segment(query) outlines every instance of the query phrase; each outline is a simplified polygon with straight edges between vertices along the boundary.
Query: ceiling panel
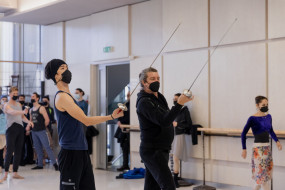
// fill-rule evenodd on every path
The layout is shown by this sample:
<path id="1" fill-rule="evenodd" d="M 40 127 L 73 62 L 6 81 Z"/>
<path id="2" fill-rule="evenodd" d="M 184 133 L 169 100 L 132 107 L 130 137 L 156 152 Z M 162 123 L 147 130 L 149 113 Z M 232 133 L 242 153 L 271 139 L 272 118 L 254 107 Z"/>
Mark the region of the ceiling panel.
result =
<path id="1" fill-rule="evenodd" d="M 5 13 L 4 17 L 0 18 L 0 21 L 4 21 L 20 23 L 35 24 L 46 25 L 55 23 L 74 19 L 90 15 L 99 12 L 112 9 L 119 7 L 138 3 L 143 2 L 148 0 L 66 0 L 51 4 L 31 10 L 22 12 L 12 11 L 14 12 Z"/>

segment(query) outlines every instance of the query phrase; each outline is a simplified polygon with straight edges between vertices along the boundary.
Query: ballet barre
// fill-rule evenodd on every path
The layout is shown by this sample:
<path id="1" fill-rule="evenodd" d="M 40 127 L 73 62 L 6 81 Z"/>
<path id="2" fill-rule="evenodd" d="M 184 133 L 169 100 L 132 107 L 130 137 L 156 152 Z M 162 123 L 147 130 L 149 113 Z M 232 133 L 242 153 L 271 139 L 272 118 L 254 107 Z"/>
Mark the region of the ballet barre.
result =
<path id="1" fill-rule="evenodd" d="M 204 132 L 205 135 L 215 135 L 220 136 L 218 135 L 229 136 L 240 136 L 242 132 L 242 129 L 224 128 L 198 128 L 197 130 L 201 132 Z M 125 128 L 134 131 L 140 131 L 140 127 L 137 125 L 121 125 L 122 128 Z M 274 130 L 277 136 L 285 138 L 285 130 Z M 247 136 L 253 136 L 252 132 L 250 129 L 247 134 Z"/>
<path id="2" fill-rule="evenodd" d="M 203 162 L 203 185 L 196 187 L 193 188 L 193 190 L 216 190 L 216 188 L 215 187 L 207 186 L 206 183 L 206 175 L 205 170 L 206 172 L 205 163 L 206 159 L 205 158 L 205 136 L 215 136 L 234 137 L 240 137 L 243 130 L 243 129 L 222 128 L 221 128 L 198 128 L 197 131 L 201 132 L 202 142 L 203 154 L 202 158 Z M 125 129 L 129 129 L 130 131 L 134 131 L 138 132 L 140 131 L 140 127 L 137 125 L 121 125 L 121 128 Z M 279 139 L 285 139 L 285 130 L 274 130 Z M 249 130 L 247 134 L 247 137 L 253 137 L 253 134 L 251 130 Z M 272 187 L 271 189 L 273 190 L 273 178 L 271 183 Z M 271 147 L 272 145 L 272 138 L 271 140 Z"/>
<path id="3" fill-rule="evenodd" d="M 208 135 L 217 135 L 234 136 L 240 136 L 243 130 L 241 129 L 219 128 L 198 128 L 197 130 L 203 132 Z M 285 138 L 285 131 L 283 130 L 274 130 L 277 136 Z M 247 134 L 247 136 L 253 136 L 253 134 L 251 130 L 249 130 Z"/>

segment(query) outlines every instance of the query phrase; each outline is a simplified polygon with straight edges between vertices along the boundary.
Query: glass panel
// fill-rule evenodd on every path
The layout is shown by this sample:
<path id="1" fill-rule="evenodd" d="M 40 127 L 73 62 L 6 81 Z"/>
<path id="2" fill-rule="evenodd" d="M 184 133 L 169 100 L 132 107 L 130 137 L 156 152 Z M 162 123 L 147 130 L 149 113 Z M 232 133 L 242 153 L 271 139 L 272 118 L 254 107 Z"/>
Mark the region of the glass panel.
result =
<path id="1" fill-rule="evenodd" d="M 13 60 L 13 23 L 0 22 L 0 60 Z M 4 89 L 3 88 L 4 93 L 6 93 L 5 90 L 5 86 L 9 86 L 10 84 L 11 77 L 10 77 L 13 73 L 13 65 L 9 63 L 1 62 L 0 63 L 0 87 L 3 87 Z"/>
<path id="2" fill-rule="evenodd" d="M 109 101 L 108 110 L 108 114 L 110 114 L 114 111 L 113 110 L 118 108 L 118 103 L 125 103 L 127 99 L 127 95 L 129 91 L 130 87 L 129 89 L 129 84 L 126 86 L 125 86 L 123 90 L 110 102 Z"/>

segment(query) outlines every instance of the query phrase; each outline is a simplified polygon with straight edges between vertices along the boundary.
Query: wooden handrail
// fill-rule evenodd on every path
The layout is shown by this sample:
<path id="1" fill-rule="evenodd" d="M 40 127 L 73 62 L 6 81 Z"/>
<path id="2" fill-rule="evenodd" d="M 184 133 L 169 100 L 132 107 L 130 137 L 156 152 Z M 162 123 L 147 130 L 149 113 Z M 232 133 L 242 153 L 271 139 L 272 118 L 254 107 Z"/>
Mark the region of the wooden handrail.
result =
<path id="1" fill-rule="evenodd" d="M 224 128 L 199 128 L 196 130 L 200 131 L 204 131 L 206 135 L 207 134 L 210 134 L 217 135 L 221 134 L 231 136 L 240 136 L 242 132 L 242 129 L 238 129 Z M 135 125 L 121 125 L 122 128 L 127 128 L 131 130 L 140 130 L 139 126 Z M 276 135 L 279 136 L 285 137 L 285 131 L 283 130 L 275 130 Z M 248 135 L 251 136 L 253 135 L 251 130 L 249 130 Z"/>
<path id="2" fill-rule="evenodd" d="M 0 62 L 10 63 L 14 63 L 27 64 L 43 64 L 40 62 L 32 62 L 18 61 L 10 61 L 0 60 Z"/>

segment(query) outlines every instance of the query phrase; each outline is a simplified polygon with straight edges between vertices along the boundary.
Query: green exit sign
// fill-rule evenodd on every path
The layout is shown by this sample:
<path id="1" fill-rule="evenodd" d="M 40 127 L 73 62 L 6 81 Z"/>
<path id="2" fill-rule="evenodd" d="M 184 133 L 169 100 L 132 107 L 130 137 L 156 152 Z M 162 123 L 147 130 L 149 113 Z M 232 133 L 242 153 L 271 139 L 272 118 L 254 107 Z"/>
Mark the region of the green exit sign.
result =
<path id="1" fill-rule="evenodd" d="M 112 52 L 113 51 L 113 47 L 111 46 L 107 46 L 103 48 L 103 52 L 106 53 Z"/>

